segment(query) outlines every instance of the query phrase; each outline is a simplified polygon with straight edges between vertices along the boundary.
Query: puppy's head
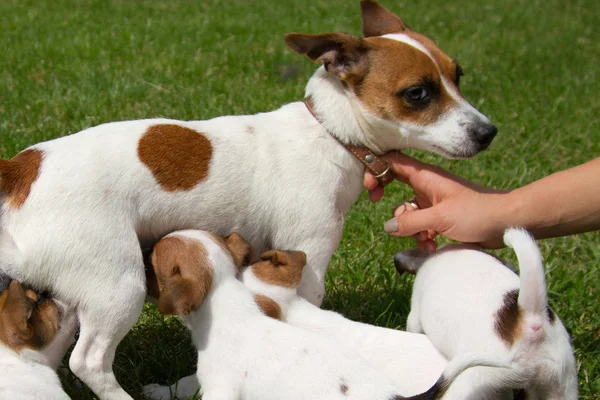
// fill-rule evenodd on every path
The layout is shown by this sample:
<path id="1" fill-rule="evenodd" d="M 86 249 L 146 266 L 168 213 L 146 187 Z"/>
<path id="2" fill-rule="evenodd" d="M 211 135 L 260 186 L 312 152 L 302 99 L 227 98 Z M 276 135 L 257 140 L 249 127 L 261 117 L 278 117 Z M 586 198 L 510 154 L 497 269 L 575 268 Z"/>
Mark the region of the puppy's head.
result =
<path id="1" fill-rule="evenodd" d="M 435 152 L 450 158 L 467 158 L 488 147 L 497 131 L 488 119 L 467 102 L 459 93 L 459 81 L 463 74 L 460 65 L 447 55 L 430 39 L 409 29 L 401 19 L 375 2 L 363 0 L 361 4 L 362 21 L 364 38 L 343 33 L 311 34 L 290 33 L 284 38 L 290 48 L 316 62 L 322 62 L 329 77 L 339 80 L 350 101 L 357 102 L 365 120 L 360 126 L 371 126 L 370 132 L 377 137 L 369 138 L 380 152 L 411 147 Z"/>
<path id="2" fill-rule="evenodd" d="M 296 288 L 301 282 L 303 269 L 306 264 L 306 256 L 304 252 L 298 251 L 285 251 L 269 250 L 264 252 L 260 256 L 260 261 L 252 265 L 251 269 L 254 275 L 261 281 L 267 284 L 287 288 Z"/>
<path id="3" fill-rule="evenodd" d="M 302 273 L 303 269 L 306 264 L 306 257 L 305 253 L 298 251 L 282 251 L 270 250 L 260 254 L 260 260 L 253 264 L 243 272 L 241 279 L 249 290 L 254 293 L 256 302 L 263 312 L 266 315 L 276 319 L 282 319 L 282 308 L 290 301 L 297 296 L 296 289 L 302 278 Z"/>
<path id="4" fill-rule="evenodd" d="M 24 348 L 39 350 L 43 348 L 53 340 L 59 328 L 60 314 L 59 309 L 54 301 L 40 297 L 34 290 L 24 289 L 18 281 L 12 281 L 7 289 L 0 296 L 0 342 L 14 350 L 19 351 Z"/>
<path id="5" fill-rule="evenodd" d="M 212 287 L 218 283 L 219 279 L 228 276 L 233 277 L 244 262 L 252 258 L 252 248 L 237 232 L 222 239 L 206 232 L 198 231 L 183 231 L 171 234 L 160 240 L 154 247 L 151 257 L 151 261 L 153 274 L 148 289 L 151 296 L 158 298 L 158 308 L 161 313 L 166 314 L 186 315 L 199 308 Z"/>

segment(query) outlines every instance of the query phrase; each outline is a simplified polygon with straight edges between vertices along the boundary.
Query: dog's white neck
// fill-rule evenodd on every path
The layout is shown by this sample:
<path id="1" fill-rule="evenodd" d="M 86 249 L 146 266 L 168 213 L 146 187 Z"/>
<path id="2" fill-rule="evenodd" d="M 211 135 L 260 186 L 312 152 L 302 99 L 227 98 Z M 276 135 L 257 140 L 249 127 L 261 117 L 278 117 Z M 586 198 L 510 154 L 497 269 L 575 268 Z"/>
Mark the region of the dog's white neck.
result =
<path id="1" fill-rule="evenodd" d="M 320 121 L 327 131 L 342 143 L 357 146 L 367 147 L 377 154 L 381 154 L 394 147 L 382 142 L 382 138 L 389 135 L 382 135 L 382 130 L 391 128 L 387 124 L 372 115 L 361 105 L 359 100 L 349 87 L 345 87 L 341 81 L 327 72 L 324 67 L 320 67 L 309 80 L 306 88 L 305 97 L 311 96 L 314 103 L 314 110 L 319 117 Z"/>

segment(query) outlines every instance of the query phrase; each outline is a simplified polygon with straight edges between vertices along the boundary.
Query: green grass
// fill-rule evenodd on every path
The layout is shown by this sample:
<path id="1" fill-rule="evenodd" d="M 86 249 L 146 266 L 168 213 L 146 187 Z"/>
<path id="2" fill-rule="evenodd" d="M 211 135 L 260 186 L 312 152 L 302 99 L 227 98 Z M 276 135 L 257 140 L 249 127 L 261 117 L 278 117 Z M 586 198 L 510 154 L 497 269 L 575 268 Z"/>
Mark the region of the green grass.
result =
<path id="1" fill-rule="evenodd" d="M 262 112 L 302 98 L 305 84 L 315 66 L 286 48 L 281 36 L 290 31 L 318 33 L 332 30 L 360 34 L 358 1 L 280 1 L 98 0 L 3 0 L 0 4 L 0 156 L 6 158 L 36 142 L 62 136 L 102 122 L 153 117 L 204 119 L 220 115 Z M 500 131 L 489 151 L 465 161 L 448 161 L 433 155 L 412 152 L 415 156 L 487 185 L 511 189 L 558 170 L 584 162 L 600 154 L 600 84 L 598 62 L 600 58 L 600 3 L 595 0 L 491 0 L 483 3 L 470 0 L 388 1 L 383 4 L 400 15 L 412 28 L 435 39 L 446 52 L 461 62 L 466 74 L 461 84 L 464 96 L 495 121 Z M 409 188 L 395 184 L 380 204 L 370 204 L 364 195 L 348 214 L 343 240 L 331 263 L 325 305 L 357 320 L 403 329 L 409 306 L 412 279 L 395 275 L 391 261 L 394 252 L 413 246 L 409 239 L 392 239 L 382 232 L 383 222 L 389 218 L 393 205 L 411 196 Z M 599 233 L 592 233 L 540 242 L 547 265 L 550 301 L 571 333 L 577 357 L 581 399 L 600 399 Z M 164 319 L 148 305 L 141 320 L 119 347 L 114 369 L 121 384 L 138 399 L 142 384 L 154 382 L 167 383 L 193 371 L 195 358 L 188 336 L 176 319 Z M 78 389 L 70 375 L 63 382 L 74 399 L 93 399 L 90 392 Z M 513 258 L 506 250 L 498 253 Z"/>

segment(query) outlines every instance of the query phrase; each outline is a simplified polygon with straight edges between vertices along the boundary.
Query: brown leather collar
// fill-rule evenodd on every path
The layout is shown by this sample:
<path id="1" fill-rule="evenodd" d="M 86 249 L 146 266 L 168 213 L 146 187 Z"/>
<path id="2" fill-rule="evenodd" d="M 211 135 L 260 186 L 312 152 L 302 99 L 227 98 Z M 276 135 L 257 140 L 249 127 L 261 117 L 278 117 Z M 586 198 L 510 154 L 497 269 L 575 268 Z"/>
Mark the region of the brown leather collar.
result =
<path id="1" fill-rule="evenodd" d="M 382 186 L 385 186 L 395 178 L 387 162 L 376 155 L 369 148 L 350 145 L 339 142 L 349 151 L 368 169 L 371 174 L 375 176 Z M 314 103 L 311 96 L 308 96 L 304 101 L 307 108 L 317 121 L 322 124 L 322 122 L 314 110 Z M 335 136 L 331 135 L 334 138 L 339 141 Z"/>

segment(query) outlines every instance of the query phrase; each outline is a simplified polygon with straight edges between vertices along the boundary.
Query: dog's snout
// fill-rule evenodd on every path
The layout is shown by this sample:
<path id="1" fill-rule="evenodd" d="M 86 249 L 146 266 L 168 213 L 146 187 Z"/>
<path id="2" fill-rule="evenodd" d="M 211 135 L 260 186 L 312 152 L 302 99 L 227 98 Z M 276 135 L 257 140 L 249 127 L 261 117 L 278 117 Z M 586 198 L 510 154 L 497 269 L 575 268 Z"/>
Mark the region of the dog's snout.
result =
<path id="1" fill-rule="evenodd" d="M 473 128 L 473 132 L 476 139 L 480 145 L 484 148 L 488 146 L 496 135 L 498 130 L 495 126 L 489 123 L 482 123 Z"/>

